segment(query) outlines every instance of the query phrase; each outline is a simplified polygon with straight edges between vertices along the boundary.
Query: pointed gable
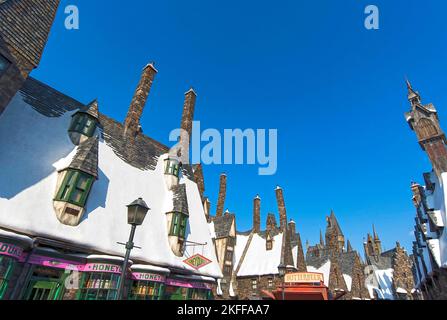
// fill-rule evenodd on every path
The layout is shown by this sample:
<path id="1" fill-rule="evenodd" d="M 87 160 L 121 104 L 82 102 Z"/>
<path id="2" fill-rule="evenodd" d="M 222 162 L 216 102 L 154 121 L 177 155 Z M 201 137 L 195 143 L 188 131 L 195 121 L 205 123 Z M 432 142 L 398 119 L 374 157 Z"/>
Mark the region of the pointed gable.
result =
<path id="1" fill-rule="evenodd" d="M 73 159 L 68 168 L 82 171 L 98 179 L 98 137 L 92 137 L 87 140 L 79 145 L 78 149 Z"/>

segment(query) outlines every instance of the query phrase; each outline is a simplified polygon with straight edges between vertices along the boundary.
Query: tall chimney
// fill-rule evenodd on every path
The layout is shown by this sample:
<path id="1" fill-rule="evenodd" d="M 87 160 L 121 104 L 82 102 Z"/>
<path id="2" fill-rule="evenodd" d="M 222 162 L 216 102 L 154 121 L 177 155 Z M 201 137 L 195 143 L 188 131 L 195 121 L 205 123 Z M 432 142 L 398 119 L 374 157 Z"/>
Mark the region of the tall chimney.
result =
<path id="1" fill-rule="evenodd" d="M 286 229 L 287 221 L 287 217 L 285 205 L 284 200 L 283 191 L 281 187 L 277 186 L 275 191 L 276 193 L 277 202 L 280 219 L 280 229 L 281 231 L 285 231 Z"/>
<path id="2" fill-rule="evenodd" d="M 260 231 L 260 211 L 261 199 L 258 194 L 254 199 L 253 208 L 253 232 L 255 233 L 259 233 Z"/>
<path id="3" fill-rule="evenodd" d="M 192 87 L 191 89 L 186 92 L 185 95 L 182 118 L 181 123 L 181 129 L 185 131 L 187 133 L 188 137 L 188 149 L 189 147 L 192 133 L 192 129 L 195 107 L 195 106 L 197 95 L 193 89 Z M 180 137 L 181 141 L 180 141 L 182 145 L 183 139 L 186 138 L 182 136 Z"/>
<path id="4" fill-rule="evenodd" d="M 193 169 L 194 179 L 198 187 L 199 191 L 202 201 L 204 200 L 204 196 L 205 188 L 203 172 L 202 165 L 200 164 L 198 164 L 193 167 Z"/>
<path id="5" fill-rule="evenodd" d="M 216 217 L 218 217 L 222 216 L 224 208 L 225 201 L 226 195 L 226 191 L 227 177 L 225 173 L 222 173 L 220 177 L 220 183 L 218 201 L 217 206 Z"/>
<path id="6" fill-rule="evenodd" d="M 153 63 L 149 63 L 143 70 L 140 80 L 136 89 L 128 111 L 124 124 L 124 134 L 134 136 L 138 133 L 140 124 L 140 119 L 142 115 L 153 81 L 155 76 L 158 71 L 154 67 Z"/>

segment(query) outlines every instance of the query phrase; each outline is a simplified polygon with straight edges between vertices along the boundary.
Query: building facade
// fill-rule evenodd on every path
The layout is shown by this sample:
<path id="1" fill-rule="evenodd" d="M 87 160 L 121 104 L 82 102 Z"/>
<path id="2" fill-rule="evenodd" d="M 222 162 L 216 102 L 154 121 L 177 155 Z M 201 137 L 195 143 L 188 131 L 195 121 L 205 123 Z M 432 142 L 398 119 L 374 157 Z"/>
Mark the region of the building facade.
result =
<path id="1" fill-rule="evenodd" d="M 414 272 L 416 281 L 417 293 L 425 299 L 447 299 L 447 273 L 445 268 L 447 264 L 447 234 L 444 229 L 447 217 L 446 210 L 445 184 L 447 175 L 447 159 L 446 138 L 440 124 L 436 108 L 433 104 L 423 104 L 420 94 L 415 90 L 407 80 L 408 98 L 412 109 L 404 115 L 411 129 L 415 132 L 419 144 L 428 157 L 432 165 L 432 171 L 423 174 L 424 186 L 413 181 L 411 188 L 413 196 L 412 200 L 416 210 L 414 231 L 415 239 L 413 243 L 413 256 L 415 263 Z"/>
<path id="2" fill-rule="evenodd" d="M 326 218 L 327 224 L 324 240 L 320 232 L 320 243 L 307 247 L 306 262 L 308 271 L 323 273 L 325 283 L 329 290 L 329 294 L 332 299 L 342 299 L 346 300 L 355 299 L 359 299 L 363 300 L 371 298 L 366 287 L 364 271 L 364 265 L 358 252 L 354 251 L 348 239 L 347 243 L 344 236 L 333 210 L 330 215 Z"/>
<path id="3" fill-rule="evenodd" d="M 120 122 L 105 115 L 98 100 L 84 104 L 27 75 L 31 68 L 26 69 L 19 81 L 11 81 L 10 73 L 21 67 L 11 56 L 7 56 L 10 65 L 0 75 L 0 88 L 2 111 L 0 115 L 0 248 L 0 299 L 53 300 L 73 299 L 90 300 L 112 300 L 117 298 L 117 291 L 120 280 L 125 282 L 124 298 L 141 300 L 158 299 L 210 299 L 222 275 L 208 227 L 206 200 L 203 196 L 204 187 L 200 166 L 182 165 L 179 152 L 172 152 L 169 147 L 143 134 L 140 121 L 157 71 L 152 63 L 144 67 L 124 121 Z M 34 57 L 32 66 L 37 66 L 59 1 L 11 0 L 0 3 L 0 34 L 5 48 L 13 52 L 17 51 L 26 58 Z M 121 280 L 125 248 L 122 244 L 129 237 L 130 227 L 128 223 L 126 205 L 141 197 L 151 208 L 143 224 L 137 228 L 134 242 L 138 247 L 132 251 L 130 266 Z M 190 136 L 197 94 L 191 89 L 185 93 L 181 127 Z M 28 35 L 26 29 L 10 31 L 5 26 L 8 21 L 16 27 L 14 20 L 4 18 L 21 12 L 22 28 L 33 25 L 35 29 Z M 12 34 L 17 41 L 10 44 Z"/>

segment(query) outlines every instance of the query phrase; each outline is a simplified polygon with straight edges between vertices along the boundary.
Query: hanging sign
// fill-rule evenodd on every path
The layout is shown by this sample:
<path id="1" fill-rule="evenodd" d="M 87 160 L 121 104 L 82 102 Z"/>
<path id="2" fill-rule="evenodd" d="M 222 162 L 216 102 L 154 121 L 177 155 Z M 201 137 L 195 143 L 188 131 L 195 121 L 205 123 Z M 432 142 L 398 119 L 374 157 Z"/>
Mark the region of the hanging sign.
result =
<path id="1" fill-rule="evenodd" d="M 103 263 L 89 263 L 84 266 L 84 267 L 82 271 L 87 272 L 95 272 L 114 273 L 119 274 L 122 272 L 122 268 L 120 266 L 111 264 Z"/>
<path id="2" fill-rule="evenodd" d="M 180 279 L 167 279 L 166 281 L 166 285 L 179 287 L 190 288 L 202 289 L 211 290 L 212 288 L 212 286 L 210 284 L 201 282 L 178 280 Z"/>
<path id="3" fill-rule="evenodd" d="M 211 263 L 212 261 L 203 256 L 199 254 L 196 254 L 185 260 L 183 262 L 188 265 L 197 270 L 198 270 Z"/>

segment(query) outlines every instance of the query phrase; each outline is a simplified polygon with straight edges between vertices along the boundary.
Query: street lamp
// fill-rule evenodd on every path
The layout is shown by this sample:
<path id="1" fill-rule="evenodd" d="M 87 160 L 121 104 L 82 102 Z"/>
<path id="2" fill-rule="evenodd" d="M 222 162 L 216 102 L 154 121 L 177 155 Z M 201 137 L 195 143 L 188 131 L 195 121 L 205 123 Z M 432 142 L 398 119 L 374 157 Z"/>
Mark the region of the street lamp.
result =
<path id="1" fill-rule="evenodd" d="M 282 278 L 282 300 L 285 300 L 285 281 L 286 267 L 282 262 L 278 267 L 279 276 Z"/>
<path id="2" fill-rule="evenodd" d="M 120 300 L 122 299 L 124 284 L 125 284 L 126 276 L 127 269 L 131 251 L 134 247 L 133 238 L 134 240 L 135 231 L 137 226 L 142 225 L 143 222 L 147 213 L 150 209 L 142 198 L 139 198 L 127 206 L 128 210 L 128 222 L 131 226 L 131 230 L 128 242 L 126 244 L 126 252 L 125 257 L 122 268 L 121 276 L 119 282 L 119 286 L 117 295 L 117 299 Z"/>

